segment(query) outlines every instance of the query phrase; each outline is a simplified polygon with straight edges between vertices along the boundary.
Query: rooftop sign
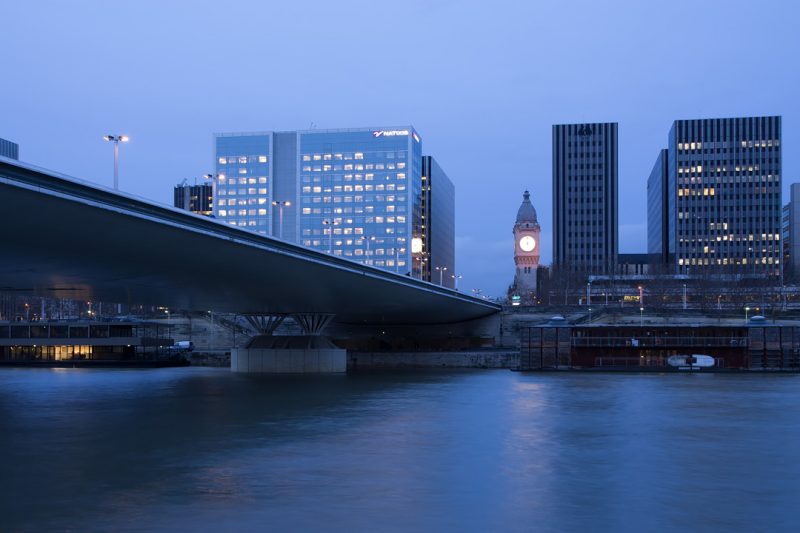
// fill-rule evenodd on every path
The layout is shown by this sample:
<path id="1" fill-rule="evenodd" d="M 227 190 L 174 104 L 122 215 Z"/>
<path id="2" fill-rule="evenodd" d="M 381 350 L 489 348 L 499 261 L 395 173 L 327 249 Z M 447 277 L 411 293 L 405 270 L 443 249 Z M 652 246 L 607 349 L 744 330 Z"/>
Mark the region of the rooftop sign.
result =
<path id="1" fill-rule="evenodd" d="M 376 130 L 372 132 L 373 137 L 378 138 L 383 137 L 406 136 L 410 134 L 409 130 Z"/>

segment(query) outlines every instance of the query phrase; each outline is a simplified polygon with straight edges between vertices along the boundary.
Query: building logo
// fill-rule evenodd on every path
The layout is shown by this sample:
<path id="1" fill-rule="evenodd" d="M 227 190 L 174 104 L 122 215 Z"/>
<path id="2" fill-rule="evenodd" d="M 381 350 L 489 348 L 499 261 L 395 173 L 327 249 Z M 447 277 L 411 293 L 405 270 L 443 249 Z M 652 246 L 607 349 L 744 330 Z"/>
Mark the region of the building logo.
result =
<path id="1" fill-rule="evenodd" d="M 386 137 L 403 136 L 408 136 L 410 132 L 407 130 L 377 130 L 372 132 L 374 138 Z"/>
<path id="2" fill-rule="evenodd" d="M 579 136 L 589 136 L 593 134 L 594 133 L 592 127 L 588 125 L 584 125 L 579 128 L 578 133 Z"/>

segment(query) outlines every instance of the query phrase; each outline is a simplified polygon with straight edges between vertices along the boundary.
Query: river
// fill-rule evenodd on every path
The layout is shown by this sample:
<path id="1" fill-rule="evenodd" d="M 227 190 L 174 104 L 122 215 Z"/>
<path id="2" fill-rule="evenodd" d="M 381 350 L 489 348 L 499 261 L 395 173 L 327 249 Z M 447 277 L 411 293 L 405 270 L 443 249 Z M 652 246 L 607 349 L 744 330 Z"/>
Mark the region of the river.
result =
<path id="1" fill-rule="evenodd" d="M 0 531 L 70 530 L 75 531 L 650 531 L 799 531 L 800 521 L 800 375 L 687 375 L 572 373 L 518 373 L 502 370 L 377 373 L 316 377 L 263 377 L 232 374 L 224 369 L 194 368 L 127 370 L 0 368 Z"/>

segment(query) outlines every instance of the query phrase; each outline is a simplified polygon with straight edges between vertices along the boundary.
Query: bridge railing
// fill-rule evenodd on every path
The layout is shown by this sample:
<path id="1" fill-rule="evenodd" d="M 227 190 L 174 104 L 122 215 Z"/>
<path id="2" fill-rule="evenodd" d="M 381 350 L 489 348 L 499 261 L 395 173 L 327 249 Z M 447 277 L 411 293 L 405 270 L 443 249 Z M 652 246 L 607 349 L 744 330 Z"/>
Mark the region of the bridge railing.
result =
<path id="1" fill-rule="evenodd" d="M 748 337 L 693 337 L 650 336 L 646 337 L 572 337 L 571 342 L 572 347 L 747 347 L 749 342 Z"/>

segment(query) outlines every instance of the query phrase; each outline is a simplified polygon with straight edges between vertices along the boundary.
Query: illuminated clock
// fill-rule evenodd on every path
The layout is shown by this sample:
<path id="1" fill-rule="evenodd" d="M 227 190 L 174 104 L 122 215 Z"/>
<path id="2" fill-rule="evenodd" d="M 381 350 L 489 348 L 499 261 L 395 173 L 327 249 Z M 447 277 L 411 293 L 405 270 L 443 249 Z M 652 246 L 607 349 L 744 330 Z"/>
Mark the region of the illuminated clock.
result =
<path id="1" fill-rule="evenodd" d="M 530 236 L 525 236 L 520 239 L 519 243 L 520 249 L 526 252 L 530 252 L 534 250 L 536 246 L 536 242 L 534 238 Z"/>

